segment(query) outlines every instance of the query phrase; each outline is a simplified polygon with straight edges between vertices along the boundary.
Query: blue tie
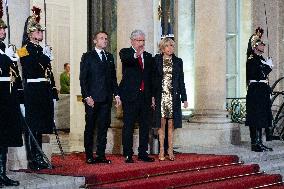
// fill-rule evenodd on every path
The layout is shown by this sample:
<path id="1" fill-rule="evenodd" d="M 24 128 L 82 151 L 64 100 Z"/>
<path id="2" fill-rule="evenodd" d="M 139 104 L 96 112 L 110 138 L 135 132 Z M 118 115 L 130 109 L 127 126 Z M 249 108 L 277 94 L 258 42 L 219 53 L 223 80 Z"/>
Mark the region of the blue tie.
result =
<path id="1" fill-rule="evenodd" d="M 106 62 L 107 61 L 106 58 L 104 51 L 103 50 L 100 52 L 102 57 L 102 62 Z"/>

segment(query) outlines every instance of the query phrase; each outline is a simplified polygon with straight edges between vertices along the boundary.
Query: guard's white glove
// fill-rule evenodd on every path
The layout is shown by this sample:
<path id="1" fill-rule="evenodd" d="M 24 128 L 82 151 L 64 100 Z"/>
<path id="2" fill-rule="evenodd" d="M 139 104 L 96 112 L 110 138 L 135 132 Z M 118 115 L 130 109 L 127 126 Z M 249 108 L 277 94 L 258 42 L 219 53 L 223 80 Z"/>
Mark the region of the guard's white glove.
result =
<path id="1" fill-rule="evenodd" d="M 53 99 L 54 109 L 56 107 L 57 103 L 56 99 Z"/>
<path id="2" fill-rule="evenodd" d="M 24 104 L 20 104 L 20 109 L 22 113 L 23 117 L 25 117 L 25 108 Z"/>
<path id="3" fill-rule="evenodd" d="M 262 63 L 266 65 L 270 66 L 270 68 L 274 68 L 272 67 L 274 66 L 271 58 L 267 58 L 267 60 L 265 61 L 261 60 Z"/>
<path id="4" fill-rule="evenodd" d="M 53 58 L 54 60 L 52 50 L 51 46 L 47 45 L 43 48 L 43 54 L 49 57 L 52 62 Z"/>
<path id="5" fill-rule="evenodd" d="M 14 47 L 14 46 L 10 45 L 12 46 L 6 47 L 5 52 L 6 55 L 13 61 L 18 61 L 19 60 L 19 56 L 18 56 L 16 52 L 15 54 Z"/>

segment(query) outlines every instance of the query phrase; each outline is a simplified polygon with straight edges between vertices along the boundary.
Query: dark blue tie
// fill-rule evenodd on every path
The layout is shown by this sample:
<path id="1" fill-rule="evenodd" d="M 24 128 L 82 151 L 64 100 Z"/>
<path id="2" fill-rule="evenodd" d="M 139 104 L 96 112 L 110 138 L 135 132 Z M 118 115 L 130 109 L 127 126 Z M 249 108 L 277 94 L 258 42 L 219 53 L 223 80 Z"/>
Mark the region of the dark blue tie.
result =
<path id="1" fill-rule="evenodd" d="M 102 57 L 102 62 L 106 62 L 107 61 L 106 58 L 104 51 L 103 50 L 100 52 Z"/>

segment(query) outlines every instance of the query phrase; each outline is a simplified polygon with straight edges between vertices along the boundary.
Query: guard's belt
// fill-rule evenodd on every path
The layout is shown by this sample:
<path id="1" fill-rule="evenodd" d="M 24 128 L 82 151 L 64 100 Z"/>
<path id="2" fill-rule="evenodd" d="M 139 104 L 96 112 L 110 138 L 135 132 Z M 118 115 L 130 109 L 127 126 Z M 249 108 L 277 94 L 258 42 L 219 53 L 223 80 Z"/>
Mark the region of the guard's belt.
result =
<path id="1" fill-rule="evenodd" d="M 10 77 L 0 77 L 0 81 L 2 82 L 9 81 L 10 83 L 11 79 Z"/>
<path id="2" fill-rule="evenodd" d="M 253 83 L 268 83 L 268 81 L 266 80 L 258 80 L 260 81 L 255 80 L 251 80 L 248 82 Z"/>
<path id="3" fill-rule="evenodd" d="M 49 81 L 45 78 L 37 78 L 35 79 L 27 79 L 27 83 L 41 82 Z"/>

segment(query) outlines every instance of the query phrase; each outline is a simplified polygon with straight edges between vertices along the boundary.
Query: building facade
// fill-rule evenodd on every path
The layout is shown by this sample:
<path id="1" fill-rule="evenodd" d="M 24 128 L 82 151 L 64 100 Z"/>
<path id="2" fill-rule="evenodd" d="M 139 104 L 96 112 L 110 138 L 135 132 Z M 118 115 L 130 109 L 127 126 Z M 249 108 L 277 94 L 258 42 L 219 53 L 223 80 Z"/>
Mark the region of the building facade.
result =
<path id="1" fill-rule="evenodd" d="M 83 0 L 79 1 L 73 0 L 46 0 L 47 7 L 46 12 L 47 43 L 53 47 L 54 56 L 53 67 L 57 84 L 59 87 L 59 76 L 62 71 L 64 62 L 70 62 L 71 66 L 70 117 L 70 139 L 71 151 L 83 151 L 83 135 L 85 122 L 84 117 L 84 107 L 82 103 L 79 80 L 80 61 L 82 54 L 91 48 L 90 37 L 94 31 L 103 29 L 110 33 L 111 43 L 109 49 L 116 57 L 120 49 L 130 46 L 129 36 L 133 29 L 142 29 L 146 34 L 146 51 L 157 54 L 157 45 L 164 30 L 173 32 L 175 36 L 177 56 L 181 57 L 184 62 L 184 72 L 189 104 L 194 116 L 190 122 L 184 121 L 182 129 L 175 130 L 175 144 L 182 146 L 198 145 L 202 146 L 219 145 L 229 145 L 241 142 L 240 125 L 233 124 L 229 118 L 226 109 L 227 98 L 245 97 L 246 92 L 245 75 L 246 52 L 248 40 L 256 27 L 260 26 L 265 30 L 264 39 L 269 45 L 269 56 L 273 57 L 274 67 L 270 77 L 271 84 L 284 74 L 284 2 L 280 0 L 168 0 L 161 1 L 157 0 Z M 44 26 L 43 0 L 9 0 L 11 35 L 11 43 L 15 44 L 20 47 L 23 28 L 25 20 L 29 14 L 32 6 L 36 5 L 42 7 L 42 17 L 41 22 Z M 114 111 L 111 128 L 108 134 L 108 149 L 110 153 L 119 152 L 120 146 L 121 118 L 122 110 Z M 117 78 L 121 80 L 121 64 L 119 58 L 116 58 Z M 184 115 L 188 114 L 190 110 L 184 110 Z M 284 87 L 279 85 L 279 90 Z M 265 55 L 268 56 L 267 50 Z"/>

